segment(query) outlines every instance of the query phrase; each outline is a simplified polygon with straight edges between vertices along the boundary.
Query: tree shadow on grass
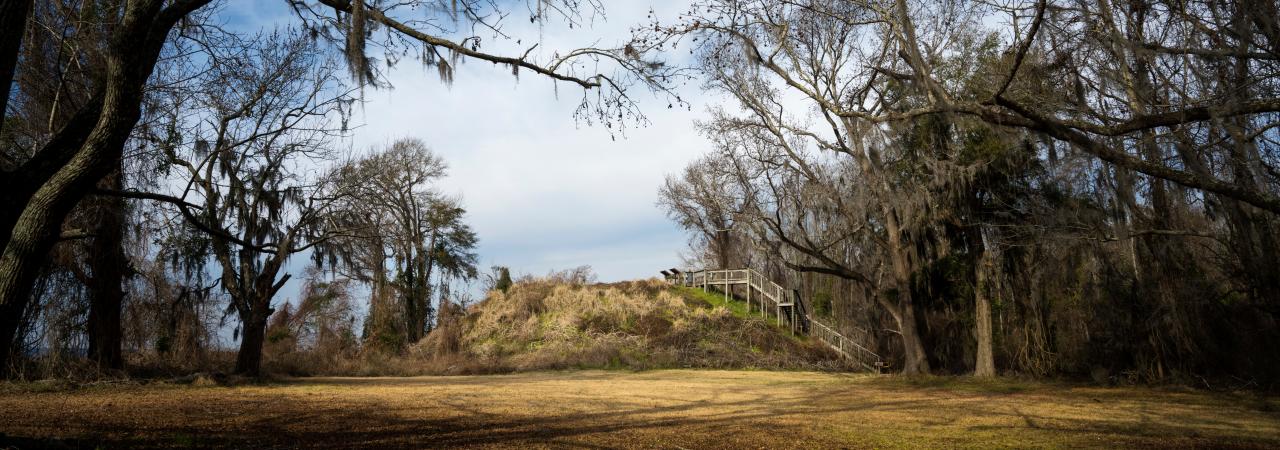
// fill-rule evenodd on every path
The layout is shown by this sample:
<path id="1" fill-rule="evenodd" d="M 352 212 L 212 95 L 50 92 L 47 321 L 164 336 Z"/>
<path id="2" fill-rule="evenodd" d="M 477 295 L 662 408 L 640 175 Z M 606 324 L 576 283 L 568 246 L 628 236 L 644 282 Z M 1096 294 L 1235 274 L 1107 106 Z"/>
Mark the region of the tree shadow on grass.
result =
<path id="1" fill-rule="evenodd" d="M 294 393 L 267 390 L 251 400 L 232 395 L 217 399 L 221 407 L 242 410 L 254 419 L 234 426 L 219 424 L 193 408 L 181 416 L 143 425 L 124 433 L 108 420 L 65 415 L 61 419 L 83 431 L 66 440 L 0 436 L 0 445 L 21 448 L 91 448 L 96 447 L 191 448 L 220 447 L 245 448 L 352 448 L 489 447 L 493 446 L 587 448 L 649 447 L 729 448 L 870 446 L 881 444 L 857 433 L 883 432 L 902 441 L 888 441 L 891 445 L 927 444 L 931 441 L 909 441 L 935 431 L 952 437 L 957 433 L 1015 434 L 1052 433 L 1068 445 L 1157 445 L 1174 436 L 1179 444 L 1249 448 L 1275 448 L 1280 436 L 1240 437 L 1238 422 L 1212 417 L 1196 417 L 1139 403 L 1139 421 L 1067 417 L 1048 412 L 1034 413 L 1018 407 L 994 407 L 981 392 L 945 391 L 945 398 L 919 394 L 933 389 L 870 391 L 852 384 L 813 385 L 781 392 L 770 386 L 698 384 L 697 397 L 682 398 L 680 390 L 596 399 L 575 397 L 562 391 L 512 402 L 499 399 L 475 400 L 468 396 L 431 398 L 425 402 L 403 402 L 381 398 L 353 400 L 313 399 Z M 318 379 L 317 386 L 410 388 L 393 395 L 412 395 L 419 386 L 423 395 L 443 395 L 425 388 L 441 385 L 483 394 L 488 386 L 531 390 L 536 382 L 561 381 L 607 383 L 627 375 L 608 372 L 582 372 L 504 376 L 355 379 Z M 60 423 L 17 423 L 25 428 L 59 428 Z M 982 418 L 988 424 L 964 425 L 959 418 Z M 878 423 L 886 417 L 909 418 L 908 423 Z M 165 414 L 167 406 L 161 405 L 142 414 Z M 850 432 L 831 433 L 814 428 L 820 425 Z M 906 431 L 894 432 L 894 425 L 901 425 Z"/>

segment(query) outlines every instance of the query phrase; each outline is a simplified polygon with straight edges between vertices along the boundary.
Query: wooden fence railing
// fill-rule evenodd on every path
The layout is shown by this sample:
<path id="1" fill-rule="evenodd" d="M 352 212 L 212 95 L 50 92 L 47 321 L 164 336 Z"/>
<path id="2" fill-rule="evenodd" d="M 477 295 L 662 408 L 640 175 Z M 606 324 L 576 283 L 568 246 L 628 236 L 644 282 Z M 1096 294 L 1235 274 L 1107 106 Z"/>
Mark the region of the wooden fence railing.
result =
<path id="1" fill-rule="evenodd" d="M 786 322 L 793 332 L 806 333 L 824 343 L 842 356 L 858 363 L 868 370 L 878 373 L 885 367 L 882 357 L 812 317 L 798 295 L 753 269 L 724 269 L 682 272 L 676 271 L 663 271 L 669 282 L 685 286 L 700 287 L 705 290 L 713 287 L 720 288 L 728 298 L 731 286 L 746 285 L 746 301 L 754 313 L 753 291 L 757 294 L 761 315 L 767 317 L 771 308 L 779 323 Z"/>

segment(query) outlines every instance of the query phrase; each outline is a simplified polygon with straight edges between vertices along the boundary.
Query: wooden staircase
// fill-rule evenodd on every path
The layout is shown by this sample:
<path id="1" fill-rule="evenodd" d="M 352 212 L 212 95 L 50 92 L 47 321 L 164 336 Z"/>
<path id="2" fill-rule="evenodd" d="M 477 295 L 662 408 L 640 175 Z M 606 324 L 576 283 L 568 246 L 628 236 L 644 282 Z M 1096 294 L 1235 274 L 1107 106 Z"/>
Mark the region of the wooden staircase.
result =
<path id="1" fill-rule="evenodd" d="M 805 334 L 817 339 L 836 351 L 840 356 L 856 362 L 869 371 L 880 373 L 885 366 L 882 357 L 813 318 L 797 291 L 786 289 L 755 270 L 742 269 L 704 270 L 684 272 L 675 269 L 663 270 L 663 274 L 669 282 L 683 286 L 700 287 L 704 289 L 720 288 L 728 298 L 732 286 L 746 285 L 746 300 L 752 312 L 756 311 L 755 306 L 758 302 L 760 314 L 765 318 L 772 312 L 779 324 L 786 324 L 793 333 Z"/>

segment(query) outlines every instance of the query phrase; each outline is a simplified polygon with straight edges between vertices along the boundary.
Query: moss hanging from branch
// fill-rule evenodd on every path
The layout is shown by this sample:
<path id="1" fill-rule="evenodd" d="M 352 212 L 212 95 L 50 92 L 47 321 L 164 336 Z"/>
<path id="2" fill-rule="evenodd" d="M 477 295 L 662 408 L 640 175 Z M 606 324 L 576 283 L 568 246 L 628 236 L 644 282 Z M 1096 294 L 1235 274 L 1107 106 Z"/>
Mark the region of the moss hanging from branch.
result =
<path id="1" fill-rule="evenodd" d="M 366 8 L 363 0 L 352 0 L 351 9 L 349 16 L 349 29 L 347 34 L 345 55 L 350 73 L 360 86 L 367 84 L 372 78 L 365 53 L 366 33 Z"/>

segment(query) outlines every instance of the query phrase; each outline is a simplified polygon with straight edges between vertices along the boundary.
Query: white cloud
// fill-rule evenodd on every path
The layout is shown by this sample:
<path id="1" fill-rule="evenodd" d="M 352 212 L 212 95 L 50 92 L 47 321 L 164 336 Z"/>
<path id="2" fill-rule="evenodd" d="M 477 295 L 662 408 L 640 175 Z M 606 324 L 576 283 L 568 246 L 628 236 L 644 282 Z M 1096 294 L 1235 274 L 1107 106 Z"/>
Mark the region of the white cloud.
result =
<path id="1" fill-rule="evenodd" d="M 469 212 L 469 221 L 481 238 L 482 263 L 510 265 L 518 273 L 538 273 L 585 264 L 593 266 L 603 281 L 647 277 L 678 262 L 678 251 L 685 245 L 683 235 L 655 205 L 657 190 L 666 174 L 675 172 L 706 150 L 707 142 L 694 130 L 693 121 L 701 117 L 707 101 L 691 88 L 684 95 L 692 100 L 692 111 L 667 108 L 667 102 L 638 91 L 644 112 L 653 123 L 648 127 L 627 129 L 626 138 L 612 140 L 607 129 L 599 125 L 589 127 L 575 121 L 572 114 L 583 92 L 577 87 L 528 74 L 513 78 L 508 69 L 472 60 L 459 67 L 452 87 L 440 83 L 434 70 L 406 60 L 387 74 L 393 89 L 365 91 L 365 105 L 355 118 L 362 126 L 353 133 L 353 145 L 359 150 L 407 136 L 422 139 L 450 163 L 449 177 L 440 184 L 444 191 L 461 197 Z M 644 20 L 649 9 L 633 2 L 608 11 L 611 21 L 588 30 L 541 30 L 544 53 L 572 48 L 568 43 L 609 45 L 625 38 L 629 27 Z M 511 26 L 512 35 L 537 36 L 539 30 Z M 485 50 L 501 52 L 515 43 L 493 43 Z M 674 11 L 679 6 L 673 4 L 662 9 Z"/>

